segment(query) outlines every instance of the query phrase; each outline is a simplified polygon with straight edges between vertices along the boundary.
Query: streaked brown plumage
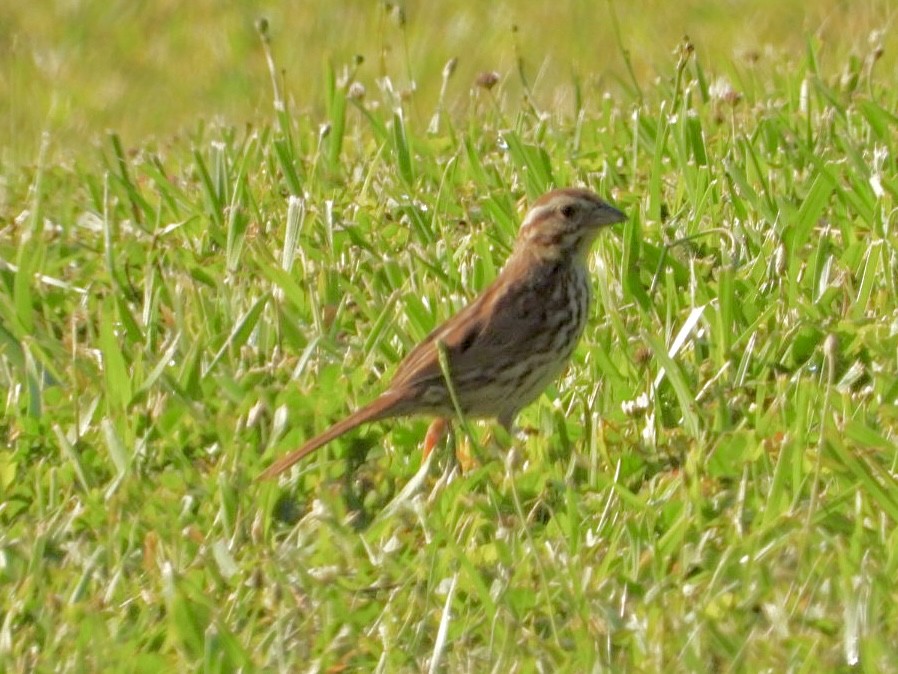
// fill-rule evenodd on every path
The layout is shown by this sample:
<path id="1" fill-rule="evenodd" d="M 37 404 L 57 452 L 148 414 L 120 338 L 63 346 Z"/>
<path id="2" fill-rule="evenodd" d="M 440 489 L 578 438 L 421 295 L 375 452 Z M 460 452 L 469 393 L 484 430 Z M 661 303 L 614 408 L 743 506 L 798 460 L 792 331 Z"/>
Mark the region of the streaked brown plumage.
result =
<path id="1" fill-rule="evenodd" d="M 437 343 L 442 342 L 447 353 L 451 382 L 464 415 L 476 418 L 495 418 L 508 430 L 520 410 L 535 399 L 565 367 L 587 323 L 591 299 L 587 255 L 601 227 L 625 220 L 625 216 L 588 190 L 570 188 L 551 191 L 536 200 L 523 222 L 513 252 L 495 281 L 477 299 L 436 329 L 401 362 L 387 391 L 293 452 L 278 460 L 261 474 L 261 479 L 274 477 L 325 444 L 364 423 L 394 417 L 417 414 L 451 417 L 456 413 L 440 366 Z"/>

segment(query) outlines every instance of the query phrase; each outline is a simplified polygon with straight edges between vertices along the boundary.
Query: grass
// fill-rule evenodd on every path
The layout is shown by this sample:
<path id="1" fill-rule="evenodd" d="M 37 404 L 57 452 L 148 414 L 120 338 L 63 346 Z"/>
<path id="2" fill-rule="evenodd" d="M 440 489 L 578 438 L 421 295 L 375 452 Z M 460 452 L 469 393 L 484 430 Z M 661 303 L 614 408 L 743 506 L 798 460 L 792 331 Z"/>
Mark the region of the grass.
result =
<path id="1" fill-rule="evenodd" d="M 32 164 L 6 162 L 0 226 L 0 380 L 7 391 L 0 427 L 0 664 L 10 671 L 188 670 L 571 671 L 896 671 L 898 618 L 894 581 L 898 565 L 896 258 L 896 100 L 894 76 L 874 49 L 859 51 L 867 32 L 848 30 L 839 46 L 805 33 L 802 44 L 747 60 L 714 60 L 682 43 L 652 81 L 637 67 L 610 89 L 572 75 L 570 106 L 558 112 L 537 94 L 523 100 L 533 64 L 506 71 L 497 89 L 464 92 L 431 124 L 439 93 L 401 98 L 385 80 L 358 97 L 337 68 L 320 71 L 313 113 L 296 103 L 297 92 L 275 75 L 285 105 L 251 127 L 203 122 L 183 136 L 131 145 L 113 131 L 96 151 L 74 143 L 63 160 L 52 134 Z M 566 376 L 518 418 L 527 435 L 477 446 L 458 436 L 420 467 L 425 418 L 372 425 L 319 451 L 279 484 L 253 482 L 272 459 L 375 395 L 405 352 L 495 276 L 512 244 L 524 205 L 553 185 L 588 184 L 623 208 L 630 220 L 600 241 L 595 256 L 596 314 Z M 453 458 L 456 447 L 473 456 L 465 473 Z M 283 37 L 271 41 L 276 74 Z M 411 19 L 410 45 L 424 39 Z"/>

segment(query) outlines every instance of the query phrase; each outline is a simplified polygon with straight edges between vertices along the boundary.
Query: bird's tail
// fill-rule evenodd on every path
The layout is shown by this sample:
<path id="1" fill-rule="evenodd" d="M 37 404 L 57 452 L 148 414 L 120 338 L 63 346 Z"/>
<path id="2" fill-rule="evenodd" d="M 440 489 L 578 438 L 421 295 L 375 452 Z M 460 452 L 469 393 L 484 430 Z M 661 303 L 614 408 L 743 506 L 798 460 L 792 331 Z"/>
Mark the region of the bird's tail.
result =
<path id="1" fill-rule="evenodd" d="M 338 422 L 322 433 L 312 438 L 302 446 L 279 459 L 259 475 L 258 480 L 263 480 L 273 478 L 285 471 L 306 456 L 331 441 L 364 423 L 375 421 L 395 415 L 395 408 L 401 400 L 395 393 L 387 392 L 342 420 Z"/>

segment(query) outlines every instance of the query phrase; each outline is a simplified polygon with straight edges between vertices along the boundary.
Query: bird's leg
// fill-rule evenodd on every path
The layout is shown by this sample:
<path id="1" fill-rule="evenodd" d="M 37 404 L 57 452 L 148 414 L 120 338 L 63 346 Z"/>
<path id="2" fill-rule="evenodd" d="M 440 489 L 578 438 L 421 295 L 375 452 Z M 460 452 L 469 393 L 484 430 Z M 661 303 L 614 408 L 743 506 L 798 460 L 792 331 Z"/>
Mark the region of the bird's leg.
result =
<path id="1" fill-rule="evenodd" d="M 519 437 L 520 429 L 515 425 L 514 421 L 517 415 L 517 410 L 497 417 L 498 425 L 502 427 L 502 432 L 497 429 L 495 425 L 491 426 L 482 445 L 495 458 L 500 458 L 505 457 L 510 450 L 514 447 L 516 438 Z"/>
<path id="2" fill-rule="evenodd" d="M 436 417 L 428 428 L 424 439 L 423 458 L 426 459 L 435 447 L 446 435 L 449 428 L 449 422 L 446 418 L 440 417 Z"/>
<path id="3" fill-rule="evenodd" d="M 498 417 L 497 421 L 508 436 L 506 439 L 501 433 L 497 436 L 495 432 L 491 431 L 488 440 L 499 449 L 508 450 L 507 443 L 509 439 L 513 444 L 516 439 L 520 437 L 521 429 L 514 423 L 519 410 L 514 410 Z"/>
<path id="4" fill-rule="evenodd" d="M 424 439 L 423 456 L 423 460 L 426 460 L 429 455 L 437 444 L 446 436 L 451 426 L 449 420 L 442 417 L 437 417 L 429 426 Z M 470 443 L 468 437 L 463 434 L 456 441 L 455 457 L 463 473 L 466 473 L 477 465 L 477 461 L 472 455 L 470 449 Z"/>
<path id="5" fill-rule="evenodd" d="M 499 423 L 510 436 L 514 437 L 514 421 L 518 413 L 519 409 L 513 409 L 500 415 L 497 420 Z"/>
<path id="6" fill-rule="evenodd" d="M 451 428 L 451 424 L 449 420 L 442 417 L 437 417 L 430 425 L 425 436 L 423 452 L 423 458 L 425 461 L 433 449 L 448 433 Z M 472 468 L 476 465 L 476 461 L 471 454 L 470 449 L 469 439 L 466 434 L 461 434 L 461 436 L 456 438 L 456 442 L 455 457 L 459 464 L 463 473 L 467 473 Z"/>
<path id="7" fill-rule="evenodd" d="M 475 440 L 471 436 L 466 433 L 461 433 L 456 437 L 455 448 L 455 458 L 463 474 L 466 474 L 479 465 L 479 463 L 472 449 L 472 443 L 477 444 Z"/>

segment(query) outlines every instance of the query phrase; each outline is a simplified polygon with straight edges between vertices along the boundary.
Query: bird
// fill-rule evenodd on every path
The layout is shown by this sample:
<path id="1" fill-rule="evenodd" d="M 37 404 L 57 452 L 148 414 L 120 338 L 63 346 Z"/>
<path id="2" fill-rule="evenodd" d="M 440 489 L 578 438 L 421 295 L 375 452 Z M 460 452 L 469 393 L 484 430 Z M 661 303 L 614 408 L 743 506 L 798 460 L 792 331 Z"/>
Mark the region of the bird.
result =
<path id="1" fill-rule="evenodd" d="M 363 424 L 402 416 L 429 415 L 437 417 L 433 430 L 460 411 L 466 418 L 494 419 L 510 433 L 517 414 L 537 397 L 566 367 L 588 321 L 592 298 L 588 258 L 593 243 L 603 228 L 626 220 L 626 216 L 588 189 L 572 187 L 551 190 L 534 201 L 522 222 L 510 256 L 493 282 L 464 308 L 435 329 L 402 360 L 385 392 L 275 462 L 258 476 L 262 480 L 276 477 L 315 450 Z"/>

